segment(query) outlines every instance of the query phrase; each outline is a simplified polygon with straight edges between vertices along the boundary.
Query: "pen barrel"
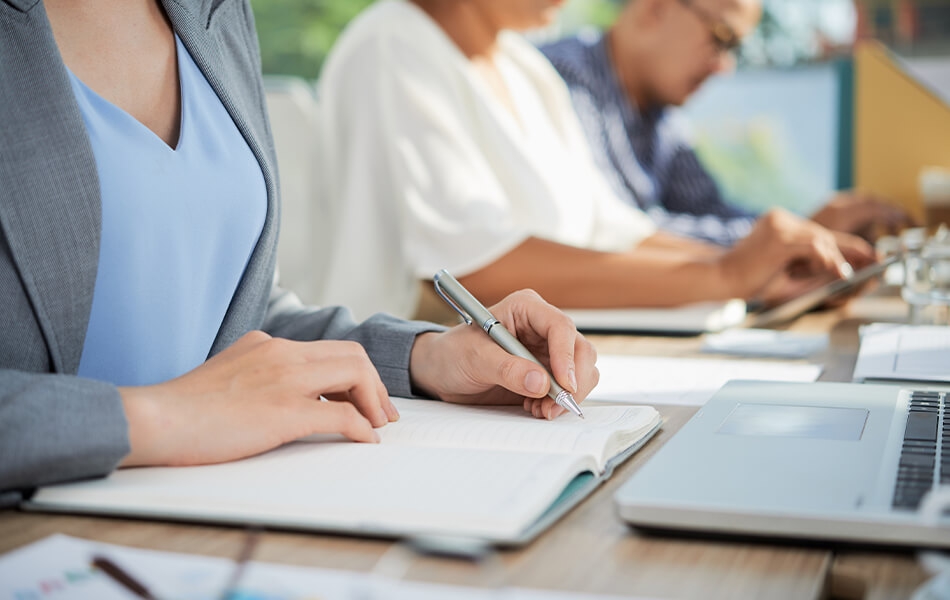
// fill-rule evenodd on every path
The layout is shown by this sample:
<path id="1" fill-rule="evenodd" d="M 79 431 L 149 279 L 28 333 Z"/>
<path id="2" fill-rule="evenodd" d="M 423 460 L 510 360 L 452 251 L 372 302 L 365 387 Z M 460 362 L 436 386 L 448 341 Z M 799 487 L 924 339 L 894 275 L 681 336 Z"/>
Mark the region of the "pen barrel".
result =
<path id="1" fill-rule="evenodd" d="M 511 354 L 528 360 L 542 367 L 547 373 L 547 368 L 533 355 L 529 352 L 519 340 L 505 328 L 500 324 L 489 328 L 488 334 L 504 349 Z M 559 394 L 561 394 L 564 390 L 549 373 L 550 387 L 548 394 L 551 398 L 557 400 Z"/>
<path id="2" fill-rule="evenodd" d="M 458 310 L 460 309 L 463 318 L 468 317 L 478 326 L 488 332 L 489 328 L 496 320 L 493 315 L 450 274 L 444 269 L 436 274 L 433 279 L 437 290 L 444 298 Z"/>

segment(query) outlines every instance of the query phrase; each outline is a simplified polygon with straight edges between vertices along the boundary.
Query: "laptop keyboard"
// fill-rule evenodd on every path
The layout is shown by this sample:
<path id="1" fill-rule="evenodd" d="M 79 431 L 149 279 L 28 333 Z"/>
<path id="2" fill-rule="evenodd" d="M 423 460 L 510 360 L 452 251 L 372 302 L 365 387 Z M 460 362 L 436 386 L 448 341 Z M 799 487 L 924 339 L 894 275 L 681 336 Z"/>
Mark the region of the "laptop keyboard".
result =
<path id="1" fill-rule="evenodd" d="M 913 391 L 911 395 L 893 502 L 894 508 L 916 510 L 925 494 L 938 484 L 950 485 L 950 413 L 946 393 L 933 391 Z"/>

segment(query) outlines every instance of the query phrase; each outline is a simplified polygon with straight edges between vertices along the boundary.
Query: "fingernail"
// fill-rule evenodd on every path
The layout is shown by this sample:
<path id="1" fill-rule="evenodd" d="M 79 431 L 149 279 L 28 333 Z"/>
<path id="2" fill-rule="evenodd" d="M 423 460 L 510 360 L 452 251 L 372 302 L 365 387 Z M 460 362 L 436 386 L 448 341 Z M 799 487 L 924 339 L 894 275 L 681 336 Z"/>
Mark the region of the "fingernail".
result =
<path id="1" fill-rule="evenodd" d="M 572 394 L 577 392 L 577 385 L 576 376 L 574 368 L 570 368 L 568 372 L 568 378 L 571 389 L 569 390 Z"/>
<path id="2" fill-rule="evenodd" d="M 539 394 L 544 390 L 544 376 L 538 370 L 530 370 L 526 376 L 524 382 L 525 387 L 530 393 Z"/>
<path id="3" fill-rule="evenodd" d="M 381 438 L 378 432 L 374 430 L 373 429 L 373 434 L 375 443 L 379 443 L 381 442 Z"/>
<path id="4" fill-rule="evenodd" d="M 391 406 L 392 413 L 391 418 L 390 420 L 394 422 L 399 420 L 401 415 L 400 414 L 395 406 Z"/>

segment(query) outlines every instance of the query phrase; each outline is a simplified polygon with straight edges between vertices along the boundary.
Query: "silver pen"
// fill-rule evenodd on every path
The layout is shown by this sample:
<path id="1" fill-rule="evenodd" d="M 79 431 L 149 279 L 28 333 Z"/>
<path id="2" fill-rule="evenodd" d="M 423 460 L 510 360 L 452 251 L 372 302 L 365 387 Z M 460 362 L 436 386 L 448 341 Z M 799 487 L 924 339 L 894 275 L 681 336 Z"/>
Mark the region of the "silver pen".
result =
<path id="1" fill-rule="evenodd" d="M 443 268 L 433 278 L 435 290 L 447 303 L 455 309 L 467 324 L 476 323 L 497 343 L 510 354 L 529 360 L 543 367 L 545 366 L 523 346 L 519 340 L 512 334 L 470 293 L 450 274 Z M 549 395 L 558 405 L 583 418 L 583 413 L 570 392 L 562 388 L 546 368 L 550 382 Z"/>

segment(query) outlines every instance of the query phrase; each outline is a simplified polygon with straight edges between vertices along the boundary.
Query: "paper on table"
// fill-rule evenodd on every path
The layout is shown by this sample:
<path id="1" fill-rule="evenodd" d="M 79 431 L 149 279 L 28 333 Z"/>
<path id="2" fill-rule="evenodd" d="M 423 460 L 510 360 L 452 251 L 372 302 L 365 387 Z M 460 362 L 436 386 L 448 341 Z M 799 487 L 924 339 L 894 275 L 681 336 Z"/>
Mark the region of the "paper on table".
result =
<path id="1" fill-rule="evenodd" d="M 853 374 L 853 381 L 859 382 L 869 380 L 918 381 L 950 384 L 950 328 L 940 325 L 909 325 L 890 323 L 873 323 L 860 328 L 860 348 Z"/>
<path id="2" fill-rule="evenodd" d="M 809 382 L 817 379 L 823 369 L 820 365 L 794 364 L 779 362 L 625 356 L 606 355 L 598 358 L 597 365 L 600 372 L 600 382 L 588 397 L 592 399 L 637 404 L 660 405 L 684 405 L 699 406 L 705 404 L 714 393 L 728 381 L 736 379 Z"/>
<path id="3" fill-rule="evenodd" d="M 146 586 L 156 597 L 177 600 L 210 600 L 219 598 L 235 565 L 227 559 L 122 547 L 59 535 L 54 535 L 0 557 L 0 600 L 55 598 L 59 600 L 127 600 L 133 596 L 102 573 L 89 567 L 93 554 L 106 556 Z M 365 600 L 379 599 L 406 600 L 441 600 L 445 598 L 464 600 L 578 600 L 585 598 L 609 600 L 614 597 L 512 588 L 497 590 L 403 581 L 382 575 L 348 571 L 298 567 L 252 562 L 247 565 L 237 590 L 229 597 L 244 600 Z"/>
<path id="4" fill-rule="evenodd" d="M 828 344 L 828 334 L 813 334 L 765 329 L 735 329 L 718 334 L 706 336 L 703 342 L 702 351 L 708 352 L 748 356 L 792 358 L 804 358 L 826 348 Z"/>

